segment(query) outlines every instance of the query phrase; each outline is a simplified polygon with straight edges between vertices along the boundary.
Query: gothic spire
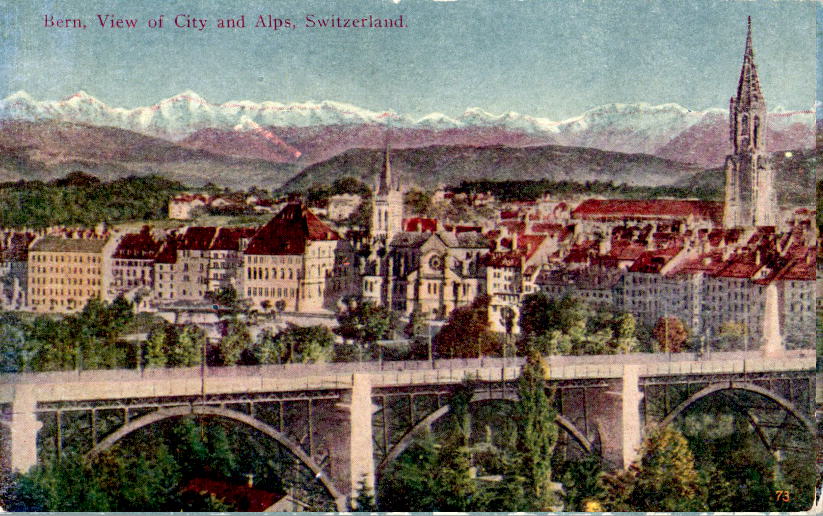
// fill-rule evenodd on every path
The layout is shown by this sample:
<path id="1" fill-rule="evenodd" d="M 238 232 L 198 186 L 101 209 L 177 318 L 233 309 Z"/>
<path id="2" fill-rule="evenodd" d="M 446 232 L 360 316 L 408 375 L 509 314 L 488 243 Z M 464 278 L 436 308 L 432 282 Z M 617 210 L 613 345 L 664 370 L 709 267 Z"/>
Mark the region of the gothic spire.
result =
<path id="1" fill-rule="evenodd" d="M 387 131 L 386 138 L 384 156 L 376 195 L 387 195 L 392 188 L 391 166 L 390 159 L 390 145 L 389 134 Z"/>
<path id="2" fill-rule="evenodd" d="M 752 40 L 751 17 L 749 15 L 748 24 L 747 37 L 737 93 L 736 104 L 739 109 L 745 109 L 751 107 L 759 107 L 763 102 L 763 96 L 760 88 L 760 84 L 754 59 Z"/>

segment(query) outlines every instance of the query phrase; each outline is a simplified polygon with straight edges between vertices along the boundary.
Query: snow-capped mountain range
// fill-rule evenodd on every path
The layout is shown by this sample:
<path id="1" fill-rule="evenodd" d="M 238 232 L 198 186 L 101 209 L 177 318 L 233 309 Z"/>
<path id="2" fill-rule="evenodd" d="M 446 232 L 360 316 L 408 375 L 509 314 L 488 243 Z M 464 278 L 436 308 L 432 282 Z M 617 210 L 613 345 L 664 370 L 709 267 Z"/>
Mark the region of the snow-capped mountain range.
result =
<path id="1" fill-rule="evenodd" d="M 379 145 L 381 131 L 391 126 L 393 146 L 410 147 L 442 143 L 526 145 L 549 144 L 596 148 L 602 150 L 649 154 L 706 165 L 718 164 L 727 151 L 726 111 L 719 109 L 693 111 L 676 104 L 610 104 L 594 108 L 576 117 L 559 121 L 513 112 L 495 115 L 478 108 L 470 108 L 457 118 L 434 112 L 419 119 L 391 111 L 378 112 L 335 101 L 293 103 L 236 101 L 214 104 L 192 91 L 186 91 L 152 105 L 130 109 L 112 107 L 82 91 L 60 100 L 36 100 L 23 90 L 0 100 L 0 120 L 54 120 L 119 128 L 223 153 L 250 156 L 281 162 L 306 161 L 313 162 L 350 147 Z M 769 118 L 769 140 L 772 151 L 813 147 L 815 114 L 811 109 L 807 111 L 775 111 Z"/>

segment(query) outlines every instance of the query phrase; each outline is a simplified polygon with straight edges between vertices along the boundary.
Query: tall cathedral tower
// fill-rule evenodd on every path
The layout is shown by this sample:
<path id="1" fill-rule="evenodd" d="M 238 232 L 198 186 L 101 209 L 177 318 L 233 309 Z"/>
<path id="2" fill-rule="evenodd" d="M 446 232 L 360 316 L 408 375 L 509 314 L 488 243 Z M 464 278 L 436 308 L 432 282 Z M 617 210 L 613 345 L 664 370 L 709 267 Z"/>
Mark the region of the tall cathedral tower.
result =
<path id="1" fill-rule="evenodd" d="M 725 164 L 726 183 L 725 188 L 725 201 L 723 222 L 725 227 L 775 226 L 776 222 L 775 212 L 777 207 L 773 181 L 773 172 L 769 164 L 765 141 L 766 119 L 767 113 L 765 100 L 761 90 L 754 58 L 752 43 L 751 20 L 749 16 L 747 37 L 742 66 L 736 97 L 730 99 L 729 123 L 730 127 L 730 138 L 733 148 L 732 154 L 727 156 Z"/>
<path id="2" fill-rule="evenodd" d="M 380 175 L 375 186 L 375 190 L 372 200 L 372 212 L 370 236 L 373 242 L 382 240 L 388 243 L 394 235 L 402 230 L 403 206 L 403 195 L 399 186 L 393 179 L 390 158 L 390 147 L 387 141 Z"/>

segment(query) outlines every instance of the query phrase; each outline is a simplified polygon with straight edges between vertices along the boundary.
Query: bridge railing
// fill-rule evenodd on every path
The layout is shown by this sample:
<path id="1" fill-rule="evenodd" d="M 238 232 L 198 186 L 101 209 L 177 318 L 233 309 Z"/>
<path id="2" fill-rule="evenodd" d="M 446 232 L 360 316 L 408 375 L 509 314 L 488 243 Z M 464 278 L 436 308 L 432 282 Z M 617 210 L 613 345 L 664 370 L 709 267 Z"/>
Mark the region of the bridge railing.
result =
<path id="1" fill-rule="evenodd" d="M 516 378 L 524 361 L 523 357 L 503 358 L 490 357 L 477 359 L 446 359 L 433 361 L 354 362 L 319 364 L 297 364 L 220 367 L 208 367 L 202 372 L 200 367 L 143 369 L 71 371 L 35 373 L 0 374 L 0 399 L 13 390 L 14 384 L 26 384 L 39 386 L 84 383 L 127 383 L 133 385 L 144 382 L 155 383 L 166 381 L 201 381 L 201 373 L 206 382 L 236 383 L 252 390 L 276 383 L 282 387 L 292 385 L 304 388 L 346 388 L 351 385 L 353 373 L 363 373 L 371 375 L 373 384 L 424 383 L 452 383 L 468 376 L 476 376 L 483 380 L 493 381 Z M 550 376 L 557 379 L 570 378 L 616 378 L 621 376 L 624 364 L 638 365 L 641 376 L 781 371 L 814 369 L 814 350 L 787 351 L 783 356 L 765 358 L 757 352 L 739 352 L 713 353 L 710 358 L 698 358 L 694 353 L 664 354 L 638 353 L 623 355 L 553 356 L 546 358 Z"/>

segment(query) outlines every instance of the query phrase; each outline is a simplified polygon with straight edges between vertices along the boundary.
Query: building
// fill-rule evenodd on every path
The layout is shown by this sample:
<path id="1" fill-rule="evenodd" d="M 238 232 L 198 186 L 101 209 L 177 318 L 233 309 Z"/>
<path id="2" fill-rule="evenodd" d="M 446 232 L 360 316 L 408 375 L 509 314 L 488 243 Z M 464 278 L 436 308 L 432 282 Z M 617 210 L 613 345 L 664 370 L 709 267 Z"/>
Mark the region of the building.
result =
<path id="1" fill-rule="evenodd" d="M 191 219 L 193 215 L 193 211 L 197 208 L 206 209 L 210 202 L 209 196 L 201 194 L 182 194 L 172 198 L 169 202 L 168 209 L 170 219 L 187 220 Z"/>
<path id="2" fill-rule="evenodd" d="M 139 293 L 151 294 L 154 288 L 154 261 L 162 243 L 152 232 L 148 226 L 144 226 L 139 233 L 129 233 L 121 237 L 111 258 L 112 278 L 108 291 L 107 299 L 113 299 L 119 295 L 123 295 L 132 298 Z"/>
<path id="3" fill-rule="evenodd" d="M 115 241 L 107 235 L 99 235 L 93 232 L 76 231 L 67 236 L 47 235 L 34 240 L 29 248 L 28 259 L 28 292 L 29 308 L 35 312 L 71 312 L 81 310 L 91 298 L 103 299 L 108 284 L 111 252 L 107 247 Z"/>
<path id="4" fill-rule="evenodd" d="M 259 230 L 255 227 L 232 228 L 226 227 L 217 228 L 215 235 L 206 252 L 208 259 L 207 287 L 209 292 L 215 292 L 223 288 L 233 288 L 239 292 L 243 266 L 243 252 L 254 234 Z"/>
<path id="5" fill-rule="evenodd" d="M 353 293 L 356 287 L 349 244 L 298 201 L 289 204 L 254 234 L 243 254 L 243 273 L 241 296 L 249 300 L 253 306 L 264 310 L 277 309 L 281 311 L 306 312 L 316 312 L 333 307 L 341 296 Z"/>
<path id="6" fill-rule="evenodd" d="M 355 211 L 359 209 L 362 203 L 362 199 L 359 195 L 353 194 L 337 194 L 329 197 L 327 207 L 327 215 L 328 219 L 333 221 L 338 222 L 348 219 Z"/>
<path id="7" fill-rule="evenodd" d="M 776 226 L 777 203 L 773 182 L 773 171 L 769 163 L 765 142 L 767 109 L 765 99 L 761 90 L 752 45 L 751 18 L 749 17 L 748 28 L 743 60 L 736 97 L 731 97 L 729 110 L 730 138 L 733 148 L 732 154 L 727 156 L 725 166 L 726 181 L 725 188 L 725 203 L 723 221 L 725 227 L 748 226 Z"/>
<path id="8" fill-rule="evenodd" d="M 30 244 L 35 238 L 34 234 L 27 232 L 0 232 L 0 308 L 15 310 L 23 309 L 27 303 L 26 299 L 28 279 L 28 249 Z"/>

